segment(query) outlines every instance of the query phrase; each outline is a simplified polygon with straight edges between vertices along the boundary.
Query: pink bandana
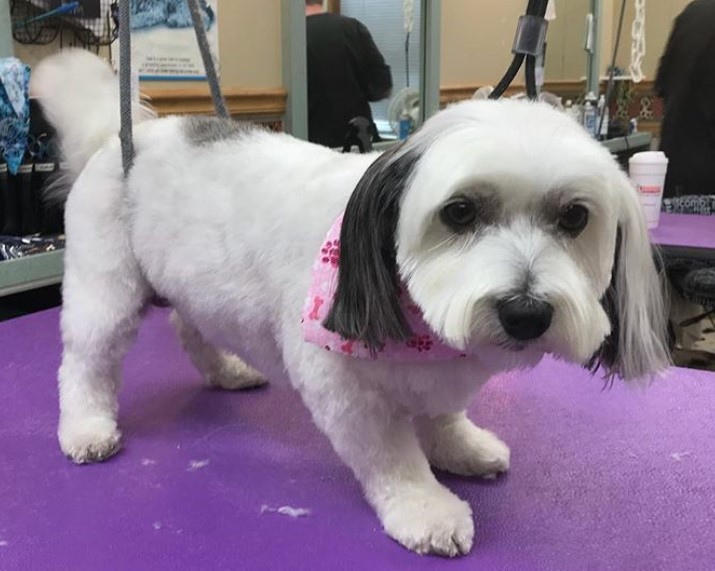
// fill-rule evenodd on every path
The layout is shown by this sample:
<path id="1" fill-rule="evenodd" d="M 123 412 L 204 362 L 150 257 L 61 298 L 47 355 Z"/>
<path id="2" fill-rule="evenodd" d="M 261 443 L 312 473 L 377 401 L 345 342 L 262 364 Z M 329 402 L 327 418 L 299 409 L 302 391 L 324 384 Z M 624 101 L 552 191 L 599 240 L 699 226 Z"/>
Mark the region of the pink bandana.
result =
<path id="1" fill-rule="evenodd" d="M 340 250 L 341 215 L 330 229 L 313 266 L 312 281 L 302 313 L 302 325 L 305 340 L 329 350 L 359 358 L 380 359 L 399 361 L 435 361 L 466 357 L 464 353 L 445 345 L 431 330 L 424 320 L 420 309 L 411 299 L 404 286 L 400 290 L 400 302 L 402 310 L 413 334 L 411 338 L 404 342 L 388 341 L 374 356 L 363 343 L 344 339 L 337 334 L 324 328 L 322 324 L 328 313 L 337 285 L 337 278 Z"/>

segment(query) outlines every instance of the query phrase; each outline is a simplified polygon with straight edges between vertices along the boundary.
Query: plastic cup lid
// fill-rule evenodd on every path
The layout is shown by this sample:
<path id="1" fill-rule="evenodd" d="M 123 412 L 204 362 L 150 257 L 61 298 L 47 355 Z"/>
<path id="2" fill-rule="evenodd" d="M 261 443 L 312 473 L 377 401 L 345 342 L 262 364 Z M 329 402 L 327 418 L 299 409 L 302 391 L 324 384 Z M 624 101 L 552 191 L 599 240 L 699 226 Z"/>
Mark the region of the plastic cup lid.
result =
<path id="1" fill-rule="evenodd" d="M 660 151 L 648 151 L 644 152 L 635 153 L 629 160 L 629 164 L 668 164 L 668 159 L 664 153 Z"/>

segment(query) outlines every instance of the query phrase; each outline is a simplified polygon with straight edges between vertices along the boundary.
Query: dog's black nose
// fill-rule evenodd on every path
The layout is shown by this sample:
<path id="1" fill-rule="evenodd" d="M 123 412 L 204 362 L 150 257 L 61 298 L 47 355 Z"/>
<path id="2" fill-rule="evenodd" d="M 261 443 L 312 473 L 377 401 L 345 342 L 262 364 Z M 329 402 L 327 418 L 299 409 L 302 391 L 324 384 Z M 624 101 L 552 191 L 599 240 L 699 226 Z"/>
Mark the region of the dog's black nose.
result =
<path id="1" fill-rule="evenodd" d="M 519 341 L 528 341 L 541 337 L 550 326 L 553 314 L 553 307 L 547 302 L 523 296 L 500 302 L 497 309 L 500 321 L 506 333 L 511 337 Z"/>

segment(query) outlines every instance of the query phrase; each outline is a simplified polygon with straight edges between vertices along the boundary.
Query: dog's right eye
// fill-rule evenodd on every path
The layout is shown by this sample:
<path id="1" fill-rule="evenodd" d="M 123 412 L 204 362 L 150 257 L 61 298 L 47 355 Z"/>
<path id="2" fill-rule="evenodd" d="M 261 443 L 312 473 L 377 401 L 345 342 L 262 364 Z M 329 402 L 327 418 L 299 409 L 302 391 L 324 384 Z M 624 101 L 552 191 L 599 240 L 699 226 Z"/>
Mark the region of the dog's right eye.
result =
<path id="1" fill-rule="evenodd" d="M 475 204 L 471 201 L 466 199 L 457 199 L 445 205 L 440 212 L 440 217 L 443 223 L 458 232 L 466 230 L 474 226 L 477 218 L 477 212 Z"/>
<path id="2" fill-rule="evenodd" d="M 589 215 L 587 208 L 579 204 L 572 204 L 565 207 L 560 214 L 558 224 L 560 228 L 570 235 L 574 237 L 578 236 L 588 223 Z"/>

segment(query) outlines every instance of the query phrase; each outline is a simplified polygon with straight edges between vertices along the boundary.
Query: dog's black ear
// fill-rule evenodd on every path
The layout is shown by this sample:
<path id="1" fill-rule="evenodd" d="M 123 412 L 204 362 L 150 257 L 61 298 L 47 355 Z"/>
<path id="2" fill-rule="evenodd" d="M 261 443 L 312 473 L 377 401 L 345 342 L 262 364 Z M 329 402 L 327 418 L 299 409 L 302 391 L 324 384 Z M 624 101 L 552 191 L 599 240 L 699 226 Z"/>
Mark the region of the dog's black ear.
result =
<path id="1" fill-rule="evenodd" d="M 399 146 L 383 154 L 369 167 L 356 186 L 347 205 L 342 224 L 337 288 L 330 310 L 324 322 L 326 329 L 337 333 L 346 339 L 362 341 L 372 350 L 378 349 L 388 340 L 403 340 L 409 337 L 410 330 L 399 304 L 399 279 L 396 258 L 395 234 L 399 215 L 400 199 L 409 181 L 418 159 L 416 154 L 405 153 L 403 147 Z"/>
<path id="2" fill-rule="evenodd" d="M 657 265 L 657 252 L 652 246 L 638 193 L 625 174 L 619 170 L 613 187 L 619 192 L 618 228 L 611 284 L 604 297 L 604 308 L 610 318 L 613 330 L 592 361 L 593 366 L 602 365 L 608 379 L 619 377 L 625 380 L 648 380 L 663 373 L 672 363 L 668 346 L 668 307 L 664 277 Z"/>
<path id="3" fill-rule="evenodd" d="M 624 241 L 624 230 L 619 226 L 616 237 L 616 246 L 611 281 L 601 302 L 611 324 L 611 332 L 596 353 L 586 365 L 594 373 L 601 368 L 608 383 L 612 383 L 616 376 L 628 380 L 636 378 L 644 378 L 663 370 L 670 362 L 666 335 L 667 329 L 659 324 L 666 319 L 664 294 L 658 286 L 655 295 L 649 295 L 653 302 L 640 312 L 640 321 L 645 322 L 633 331 L 634 327 L 629 321 L 637 321 L 626 312 L 633 311 L 631 293 L 626 290 L 630 287 L 634 287 L 625 277 L 627 260 L 624 254 L 628 246 Z M 658 284 L 664 271 L 662 260 L 657 249 L 648 247 L 639 259 L 653 275 L 641 278 Z M 646 359 L 637 360 L 640 355 L 639 342 L 655 338 L 658 351 L 650 354 L 643 349 Z"/>
<path id="4" fill-rule="evenodd" d="M 601 367 L 606 373 L 606 381 L 612 382 L 619 358 L 620 348 L 620 325 L 617 289 L 617 277 L 619 269 L 622 234 L 619 227 L 617 232 L 613 267 L 611 281 L 601 301 L 602 305 L 611 325 L 611 331 L 598 350 L 591 358 L 586 365 L 587 369 L 594 373 Z"/>

